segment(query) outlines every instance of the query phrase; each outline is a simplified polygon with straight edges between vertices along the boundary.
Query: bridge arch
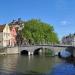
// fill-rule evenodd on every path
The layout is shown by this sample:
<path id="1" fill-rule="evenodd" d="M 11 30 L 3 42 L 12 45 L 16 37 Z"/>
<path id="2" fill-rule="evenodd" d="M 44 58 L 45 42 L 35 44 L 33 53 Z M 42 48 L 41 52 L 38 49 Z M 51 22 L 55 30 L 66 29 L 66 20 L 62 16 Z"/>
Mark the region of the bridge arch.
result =
<path id="1" fill-rule="evenodd" d="M 36 49 L 35 49 L 33 54 L 36 55 L 38 55 L 40 50 L 44 49 L 41 47 Z"/>
<path id="2" fill-rule="evenodd" d="M 30 45 L 26 46 L 21 46 L 20 48 L 20 52 L 24 50 L 29 51 L 27 53 L 28 55 L 32 55 L 37 53 L 37 55 L 40 49 L 48 49 L 53 52 L 54 55 L 57 55 L 59 51 L 60 52 L 62 50 L 63 50 L 67 47 L 63 46 L 58 46 L 54 45 L 56 46 L 50 45 Z M 42 50 L 42 51 L 43 51 L 44 50 Z M 25 53 L 26 53 L 26 52 L 25 51 Z"/>
<path id="3" fill-rule="evenodd" d="M 22 50 L 21 53 L 21 55 L 28 55 L 28 51 L 26 50 Z"/>
<path id="4" fill-rule="evenodd" d="M 54 52 L 53 48 L 47 47 L 38 47 L 40 48 L 36 48 L 33 53 L 35 55 L 40 53 L 41 52 L 47 54 L 48 53 L 52 53 L 53 56 Z"/>
<path id="5" fill-rule="evenodd" d="M 59 57 L 68 58 L 73 57 L 71 58 L 75 57 L 75 47 L 71 46 L 68 47 L 66 47 L 62 52 L 61 50 L 58 54 Z M 66 53 L 69 52 L 70 54 L 71 55 L 68 54 Z M 67 54 L 67 56 L 65 55 Z"/>

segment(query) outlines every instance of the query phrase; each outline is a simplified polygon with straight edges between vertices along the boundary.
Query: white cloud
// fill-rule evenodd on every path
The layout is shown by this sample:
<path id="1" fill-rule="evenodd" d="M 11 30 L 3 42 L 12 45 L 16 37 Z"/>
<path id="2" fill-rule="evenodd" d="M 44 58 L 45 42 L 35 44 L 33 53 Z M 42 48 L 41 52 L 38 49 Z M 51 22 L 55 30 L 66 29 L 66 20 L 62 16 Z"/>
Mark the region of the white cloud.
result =
<path id="1" fill-rule="evenodd" d="M 63 25 L 66 25 L 67 23 L 67 21 L 61 21 L 62 26 Z"/>
<path id="2" fill-rule="evenodd" d="M 61 21 L 60 24 L 65 26 L 69 24 L 69 22 L 64 20 L 65 21 Z"/>

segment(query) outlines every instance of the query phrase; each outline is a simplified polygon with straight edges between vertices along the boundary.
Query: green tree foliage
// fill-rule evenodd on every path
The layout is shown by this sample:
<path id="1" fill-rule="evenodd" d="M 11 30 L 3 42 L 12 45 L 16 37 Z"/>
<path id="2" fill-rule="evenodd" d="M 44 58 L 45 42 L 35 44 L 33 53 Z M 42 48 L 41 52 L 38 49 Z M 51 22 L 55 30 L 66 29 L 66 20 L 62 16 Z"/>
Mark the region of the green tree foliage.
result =
<path id="1" fill-rule="evenodd" d="M 25 39 L 26 37 L 26 40 L 31 42 L 33 44 L 43 44 L 54 43 L 58 43 L 58 39 L 57 35 L 54 31 L 53 25 L 52 27 L 51 25 L 40 21 L 40 20 L 33 19 L 31 20 L 30 20 L 24 23 L 24 27 L 22 31 L 22 34 Z"/>

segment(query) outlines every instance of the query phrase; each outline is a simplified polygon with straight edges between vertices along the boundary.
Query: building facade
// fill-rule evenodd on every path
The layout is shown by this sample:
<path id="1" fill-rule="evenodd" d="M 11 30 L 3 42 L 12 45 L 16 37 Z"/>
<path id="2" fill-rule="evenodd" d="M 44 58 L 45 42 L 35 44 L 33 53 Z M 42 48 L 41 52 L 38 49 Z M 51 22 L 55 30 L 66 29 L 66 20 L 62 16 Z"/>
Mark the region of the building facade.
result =
<path id="1" fill-rule="evenodd" d="M 68 36 L 64 36 L 62 39 L 62 43 L 64 44 L 71 45 L 75 45 L 75 34 L 69 34 Z"/>
<path id="2" fill-rule="evenodd" d="M 10 32 L 10 27 L 6 24 L 3 30 L 3 46 L 5 47 L 10 45 L 10 35 L 11 37 Z"/>
<path id="3" fill-rule="evenodd" d="M 16 44 L 16 38 L 17 34 L 16 29 L 14 26 L 11 28 L 10 35 L 10 46 L 15 46 Z"/>
<path id="4" fill-rule="evenodd" d="M 6 25 L 0 25 L 0 46 L 4 46 L 5 47 L 10 46 L 14 46 L 18 43 L 20 43 L 22 38 L 21 33 L 20 35 L 22 28 L 23 30 L 24 25 L 24 21 L 21 20 L 21 18 L 18 18 L 18 20 L 13 20 L 13 21 L 8 24 L 10 25 L 4 24 Z M 20 37 L 18 37 L 19 34 Z M 20 40 L 17 40 L 18 39 Z"/>
<path id="5" fill-rule="evenodd" d="M 14 26 L 10 27 L 10 26 L 6 24 L 7 25 L 1 25 L 0 28 L 1 29 L 0 32 L 0 46 L 6 47 L 9 46 L 15 46 L 16 42 L 16 38 L 17 34 L 16 29 Z"/>

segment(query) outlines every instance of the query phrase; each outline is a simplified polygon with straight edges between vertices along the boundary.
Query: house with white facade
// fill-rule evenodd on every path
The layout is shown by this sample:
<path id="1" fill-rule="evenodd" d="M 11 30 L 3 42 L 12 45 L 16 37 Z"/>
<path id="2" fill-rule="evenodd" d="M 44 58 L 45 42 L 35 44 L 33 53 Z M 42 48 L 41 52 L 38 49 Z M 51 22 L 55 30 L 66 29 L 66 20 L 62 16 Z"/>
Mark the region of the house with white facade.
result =
<path id="1" fill-rule="evenodd" d="M 21 18 L 18 18 L 18 20 L 13 20 L 13 21 L 8 24 L 10 25 L 4 24 L 6 25 L 0 25 L 0 46 L 5 46 L 3 47 L 11 46 L 15 46 L 16 43 L 17 45 L 20 41 L 19 37 L 20 38 L 22 38 L 22 36 L 18 37 L 17 35 L 20 33 L 24 26 L 24 21 L 21 20 Z M 17 36 L 17 40 L 16 38 Z M 19 42 L 18 40 L 19 38 Z"/>
<path id="2" fill-rule="evenodd" d="M 6 47 L 9 46 L 15 46 L 16 42 L 16 37 L 17 33 L 16 32 L 16 28 L 14 26 L 10 27 L 10 26 L 6 24 L 7 25 L 0 26 L 1 29 L 0 34 L 0 46 Z"/>
<path id="3" fill-rule="evenodd" d="M 6 24 L 3 30 L 3 46 L 5 47 L 10 45 L 10 35 L 11 37 L 10 32 L 10 27 Z"/>

